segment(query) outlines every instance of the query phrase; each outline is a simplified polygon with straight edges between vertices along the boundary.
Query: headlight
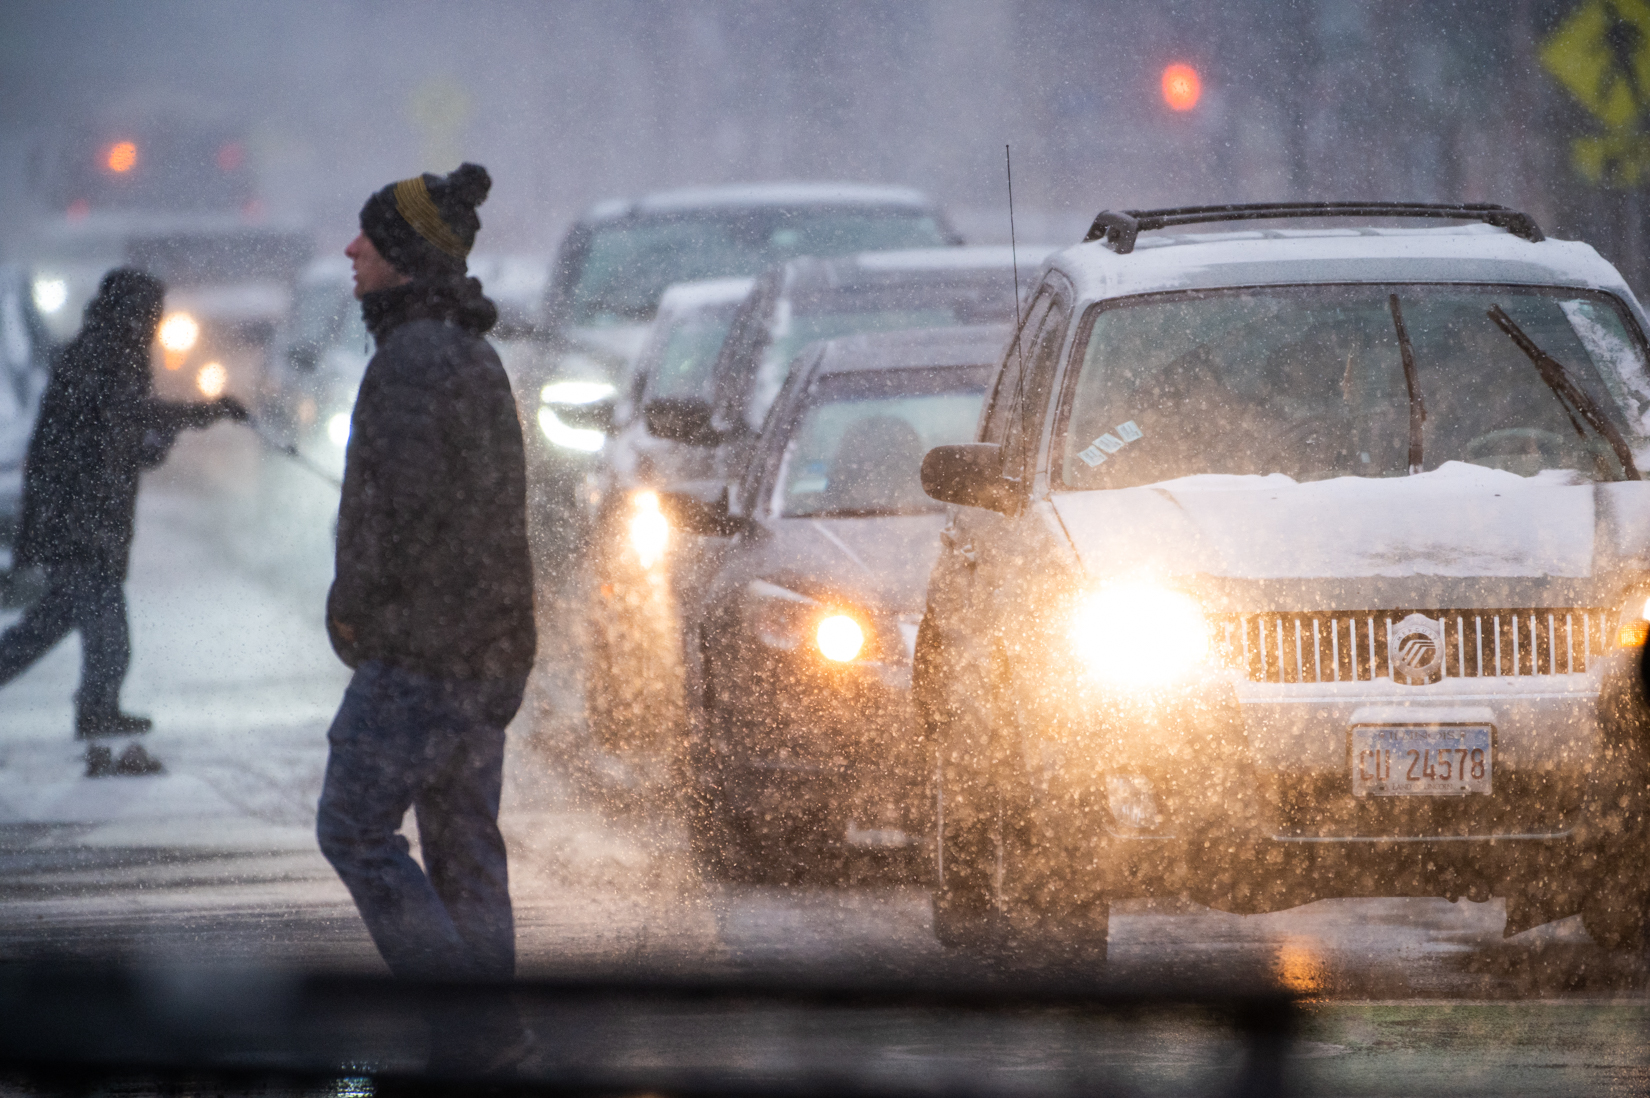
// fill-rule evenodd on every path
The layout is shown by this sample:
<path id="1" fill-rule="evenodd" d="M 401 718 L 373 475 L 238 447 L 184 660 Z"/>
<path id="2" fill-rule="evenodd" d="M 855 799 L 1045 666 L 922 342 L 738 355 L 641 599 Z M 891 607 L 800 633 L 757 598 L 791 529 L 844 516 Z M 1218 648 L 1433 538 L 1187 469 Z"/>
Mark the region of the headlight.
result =
<path id="1" fill-rule="evenodd" d="M 32 297 L 34 305 L 42 314 L 54 314 L 64 306 L 67 300 L 68 292 L 67 282 L 60 278 L 37 278 L 32 285 Z"/>
<path id="2" fill-rule="evenodd" d="M 658 493 L 651 490 L 640 490 L 631 496 L 632 512 L 628 525 L 629 542 L 643 568 L 651 568 L 662 559 L 668 546 L 670 529 L 668 521 L 661 511 Z"/>
<path id="3" fill-rule="evenodd" d="M 186 352 L 194 347 L 199 337 L 200 331 L 198 323 L 188 314 L 183 312 L 175 312 L 165 317 L 158 330 L 159 340 L 164 350 L 178 354 Z"/>
<path id="4" fill-rule="evenodd" d="M 541 405 L 537 417 L 542 433 L 554 445 L 579 452 L 592 453 L 601 451 L 607 436 L 599 430 L 571 426 L 560 419 L 551 405 L 585 405 L 610 398 L 616 390 L 607 382 L 564 380 L 551 382 L 542 387 L 540 395 Z"/>
<path id="5" fill-rule="evenodd" d="M 347 445 L 351 429 L 351 414 L 347 412 L 339 412 L 331 416 L 327 422 L 326 431 L 329 441 L 335 446 L 341 449 Z"/>
<path id="6" fill-rule="evenodd" d="M 1210 630 L 1201 606 L 1190 596 L 1145 583 L 1123 583 L 1105 586 L 1081 599 L 1073 616 L 1068 636 L 1076 655 L 1095 677 L 1118 686 L 1158 686 L 1185 675 L 1207 658 L 1210 646 Z"/>
<path id="7" fill-rule="evenodd" d="M 862 615 L 837 607 L 828 606 L 813 598 L 766 581 L 753 581 L 747 586 L 745 609 L 746 625 L 759 641 L 770 648 L 791 651 L 808 642 L 817 654 L 834 663 L 848 663 L 868 654 L 870 631 Z"/>
<path id="8" fill-rule="evenodd" d="M 226 388 L 228 377 L 225 367 L 216 361 L 205 364 L 197 373 L 196 384 L 201 394 L 210 400 L 214 400 L 221 396 Z"/>
<path id="9" fill-rule="evenodd" d="M 1622 647 L 1643 647 L 1650 636 L 1650 598 L 1643 605 L 1624 610 L 1621 616 L 1617 642 Z"/>
<path id="10" fill-rule="evenodd" d="M 865 642 L 865 632 L 857 620 L 847 614 L 835 613 L 820 619 L 815 631 L 815 644 L 824 657 L 835 662 L 850 662 L 862 652 Z"/>

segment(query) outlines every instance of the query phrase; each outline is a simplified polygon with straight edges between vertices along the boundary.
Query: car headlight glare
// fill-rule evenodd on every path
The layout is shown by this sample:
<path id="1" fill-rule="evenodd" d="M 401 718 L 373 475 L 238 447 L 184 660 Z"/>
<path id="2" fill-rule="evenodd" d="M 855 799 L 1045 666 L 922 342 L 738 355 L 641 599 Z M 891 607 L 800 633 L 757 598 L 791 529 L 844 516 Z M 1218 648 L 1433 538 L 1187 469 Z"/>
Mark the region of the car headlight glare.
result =
<path id="1" fill-rule="evenodd" d="M 632 512 L 628 525 L 629 542 L 643 568 L 651 568 L 663 558 L 669 542 L 670 527 L 667 519 L 662 512 L 657 492 L 650 490 L 642 490 L 631 495 Z"/>
<path id="2" fill-rule="evenodd" d="M 1211 631 L 1200 604 L 1186 594 L 1145 583 L 1120 583 L 1101 588 L 1080 599 L 1071 622 L 1069 638 L 1076 655 L 1094 676 L 1115 686 L 1159 686 L 1185 675 L 1208 657 Z"/>
<path id="3" fill-rule="evenodd" d="M 194 347 L 199 338 L 200 332 L 199 324 L 186 312 L 175 312 L 165 317 L 158 329 L 158 338 L 164 350 L 178 354 L 186 352 Z"/>
<path id="4" fill-rule="evenodd" d="M 1637 608 L 1637 617 L 1631 609 L 1623 612 L 1617 638 L 1618 645 L 1622 647 L 1643 648 L 1650 637 L 1650 598 L 1643 605 Z"/>
<path id="5" fill-rule="evenodd" d="M 329 441 L 335 446 L 342 449 L 347 445 L 351 430 L 351 412 L 339 412 L 332 415 L 327 421 L 326 432 Z"/>
<path id="6" fill-rule="evenodd" d="M 616 391 L 614 386 L 606 382 L 592 381 L 562 380 L 548 383 L 541 390 L 540 397 L 541 403 L 550 404 L 584 405 L 610 398 Z"/>
<path id="7" fill-rule="evenodd" d="M 55 314 L 67 303 L 68 289 L 67 282 L 60 278 L 39 278 L 32 282 L 32 299 L 37 309 L 44 314 Z"/>
<path id="8" fill-rule="evenodd" d="M 563 422 L 549 406 L 542 406 L 538 411 L 538 422 L 542 432 L 548 441 L 559 447 L 585 453 L 594 453 L 602 450 L 607 436 L 598 430 L 573 427 Z"/>
<path id="9" fill-rule="evenodd" d="M 228 379 L 227 371 L 221 363 L 214 361 L 206 364 L 197 373 L 196 386 L 203 396 L 213 401 L 222 395 L 226 387 Z"/>
<path id="10" fill-rule="evenodd" d="M 815 642 L 820 652 L 826 659 L 836 662 L 850 662 L 860 655 L 865 645 L 865 632 L 859 622 L 847 614 L 835 613 L 820 619 L 815 631 Z"/>

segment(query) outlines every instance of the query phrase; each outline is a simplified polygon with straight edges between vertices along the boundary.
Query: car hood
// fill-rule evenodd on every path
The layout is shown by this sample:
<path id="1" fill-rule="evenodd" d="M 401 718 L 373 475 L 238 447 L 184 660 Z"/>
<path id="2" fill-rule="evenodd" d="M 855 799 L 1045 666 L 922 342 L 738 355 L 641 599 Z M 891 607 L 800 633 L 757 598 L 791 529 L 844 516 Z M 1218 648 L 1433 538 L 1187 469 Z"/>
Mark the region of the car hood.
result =
<path id="1" fill-rule="evenodd" d="M 826 592 L 868 603 L 870 607 L 891 614 L 920 613 L 924 606 L 929 575 L 939 551 L 939 535 L 946 522 L 943 513 L 861 518 L 780 519 L 767 525 L 770 535 L 744 564 L 741 579 L 762 579 L 811 594 Z"/>
<path id="2" fill-rule="evenodd" d="M 1248 581 L 1252 586 L 1311 580 L 1318 589 L 1345 589 L 1350 601 L 1371 605 L 1418 605 L 1422 590 L 1485 580 L 1483 597 L 1507 605 L 1541 605 L 1534 588 L 1560 580 L 1574 598 L 1620 584 L 1623 573 L 1643 571 L 1650 546 L 1650 484 L 1636 482 L 1595 485 L 1561 469 L 1528 476 L 1450 461 L 1430 473 L 1390 479 L 1346 478 L 1301 483 L 1284 476 L 1194 476 L 1136 488 L 1056 494 L 1052 503 L 1087 575 L 1097 579 L 1136 574 Z"/>

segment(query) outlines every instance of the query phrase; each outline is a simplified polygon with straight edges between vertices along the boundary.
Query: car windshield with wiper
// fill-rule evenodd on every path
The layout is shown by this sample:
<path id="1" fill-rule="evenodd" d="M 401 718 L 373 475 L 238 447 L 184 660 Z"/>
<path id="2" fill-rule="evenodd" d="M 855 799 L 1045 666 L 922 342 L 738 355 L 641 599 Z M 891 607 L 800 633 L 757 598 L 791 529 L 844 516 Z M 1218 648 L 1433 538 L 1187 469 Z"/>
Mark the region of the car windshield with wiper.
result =
<path id="1" fill-rule="evenodd" d="M 982 370 L 949 370 L 872 373 L 831 378 L 817 385 L 804 406 L 787 445 L 779 476 L 775 511 L 782 517 L 853 517 L 928 513 L 942 506 L 924 494 L 919 469 L 927 449 L 972 438 L 987 381 Z"/>
<path id="2" fill-rule="evenodd" d="M 1562 288 L 1405 284 L 1265 287 L 1133 298 L 1096 307 L 1067 399 L 1063 443 L 1056 456 L 1059 483 L 1074 489 L 1131 487 L 1199 474 L 1284 475 L 1303 481 L 1347 476 L 1396 477 L 1461 461 L 1529 476 L 1551 469 L 1598 481 L 1633 478 L 1620 444 L 1640 451 L 1650 433 L 1650 384 L 1643 337 L 1618 301 L 1607 294 Z M 1497 306 L 1559 369 L 1544 372 L 1491 313 Z M 1406 381 L 1401 334 L 1409 339 L 1413 377 Z M 1420 411 L 1420 439 L 1412 439 L 1411 415 Z"/>

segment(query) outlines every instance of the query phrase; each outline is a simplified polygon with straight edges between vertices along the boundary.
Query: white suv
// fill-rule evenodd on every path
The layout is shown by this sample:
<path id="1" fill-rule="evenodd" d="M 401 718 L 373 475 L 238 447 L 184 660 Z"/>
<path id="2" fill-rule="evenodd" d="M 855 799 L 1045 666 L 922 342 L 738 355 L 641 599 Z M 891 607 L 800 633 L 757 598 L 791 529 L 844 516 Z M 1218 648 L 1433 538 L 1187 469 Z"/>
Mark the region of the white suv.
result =
<path id="1" fill-rule="evenodd" d="M 1643 311 L 1616 270 L 1586 244 L 1546 240 L 1531 218 L 1499 206 L 1331 205 L 1196 208 L 1100 214 L 1087 241 L 1050 258 L 1000 370 L 975 443 L 929 451 L 924 487 L 955 507 L 931 582 L 917 658 L 917 694 L 937 763 L 937 935 L 959 946 L 1062 945 L 1101 957 L 1113 897 L 1169 894 L 1245 914 L 1349 895 L 1506 897 L 1509 933 L 1578 911 L 1603 945 L 1637 945 L 1645 924 L 1646 707 L 1638 673 L 1650 584 L 1650 490 L 1638 471 L 1650 456 L 1650 386 Z M 1316 217 L 1326 228 L 1136 236 L 1200 222 Z M 1476 222 L 1442 227 L 1370 227 L 1389 218 Z"/>

